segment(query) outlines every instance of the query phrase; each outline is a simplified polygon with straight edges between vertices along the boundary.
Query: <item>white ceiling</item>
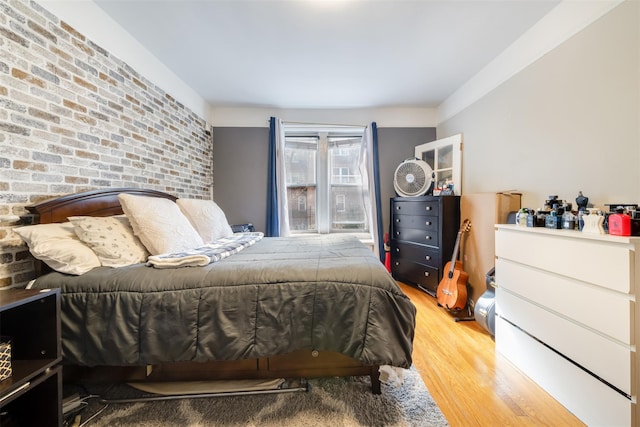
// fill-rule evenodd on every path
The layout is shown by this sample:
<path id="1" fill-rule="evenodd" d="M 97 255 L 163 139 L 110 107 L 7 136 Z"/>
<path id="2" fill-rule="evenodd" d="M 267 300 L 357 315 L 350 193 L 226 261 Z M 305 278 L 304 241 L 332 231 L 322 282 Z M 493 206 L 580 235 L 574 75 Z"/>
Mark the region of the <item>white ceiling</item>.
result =
<path id="1" fill-rule="evenodd" d="M 214 107 L 344 108 L 407 107 L 436 107 L 557 5 L 560 0 L 301 0 L 279 1 L 257 0 L 93 0 L 108 14 Z"/>

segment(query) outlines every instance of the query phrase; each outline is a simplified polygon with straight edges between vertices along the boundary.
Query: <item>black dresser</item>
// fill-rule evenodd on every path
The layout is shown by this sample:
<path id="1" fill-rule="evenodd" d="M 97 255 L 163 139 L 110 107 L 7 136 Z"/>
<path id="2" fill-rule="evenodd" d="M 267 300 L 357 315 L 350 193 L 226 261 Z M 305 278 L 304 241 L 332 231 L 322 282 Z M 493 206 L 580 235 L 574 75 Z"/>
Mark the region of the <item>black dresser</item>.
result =
<path id="1" fill-rule="evenodd" d="M 460 196 L 422 196 L 420 197 L 397 197 L 391 199 L 390 249 L 391 253 L 391 271 L 395 279 L 415 286 L 434 296 L 438 285 L 442 277 L 444 265 L 451 259 L 460 225 Z"/>

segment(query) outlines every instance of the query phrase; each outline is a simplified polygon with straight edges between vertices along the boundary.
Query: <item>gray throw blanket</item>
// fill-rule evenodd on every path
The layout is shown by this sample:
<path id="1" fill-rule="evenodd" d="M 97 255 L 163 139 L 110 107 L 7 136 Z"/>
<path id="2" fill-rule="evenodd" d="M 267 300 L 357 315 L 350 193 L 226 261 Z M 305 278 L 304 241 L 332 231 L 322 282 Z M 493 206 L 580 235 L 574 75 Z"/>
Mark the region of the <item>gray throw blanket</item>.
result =
<path id="1" fill-rule="evenodd" d="M 237 233 L 227 238 L 223 238 L 201 247 L 180 252 L 150 256 L 146 265 L 159 268 L 201 267 L 221 260 L 233 254 L 237 253 L 243 249 L 254 244 L 265 236 L 260 232 L 244 232 L 242 233 Z"/>

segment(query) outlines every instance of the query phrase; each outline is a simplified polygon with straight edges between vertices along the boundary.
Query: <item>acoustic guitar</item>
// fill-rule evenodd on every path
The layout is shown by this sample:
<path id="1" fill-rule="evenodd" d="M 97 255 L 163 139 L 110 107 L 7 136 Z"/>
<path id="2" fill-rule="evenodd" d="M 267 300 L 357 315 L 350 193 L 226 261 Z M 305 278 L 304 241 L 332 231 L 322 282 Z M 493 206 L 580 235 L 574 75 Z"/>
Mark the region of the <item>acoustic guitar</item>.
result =
<path id="1" fill-rule="evenodd" d="M 466 305 L 467 295 L 467 286 L 468 274 L 463 271 L 463 266 L 461 261 L 457 260 L 460 242 L 462 234 L 470 230 L 471 224 L 469 220 L 465 219 L 458 232 L 451 261 L 447 262 L 445 266 L 443 277 L 438 286 L 437 291 L 437 300 L 438 304 L 450 310 L 458 311 L 463 309 Z"/>

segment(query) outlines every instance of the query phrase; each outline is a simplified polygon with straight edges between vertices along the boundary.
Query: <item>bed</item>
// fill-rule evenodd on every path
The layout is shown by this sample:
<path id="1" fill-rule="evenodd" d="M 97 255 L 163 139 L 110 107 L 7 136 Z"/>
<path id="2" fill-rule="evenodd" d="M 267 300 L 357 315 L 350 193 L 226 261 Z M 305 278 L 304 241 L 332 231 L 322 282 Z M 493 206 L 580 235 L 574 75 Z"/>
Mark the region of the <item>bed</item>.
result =
<path id="1" fill-rule="evenodd" d="M 42 262 L 32 288 L 61 288 L 62 348 L 65 377 L 79 377 L 97 381 L 107 379 L 146 381 L 344 376 L 371 376 L 373 393 L 380 393 L 379 366 L 386 365 L 403 368 L 410 368 L 416 309 L 384 267 L 368 248 L 352 237 L 324 236 L 264 238 L 232 255 L 202 267 L 157 269 L 143 262 L 118 268 L 100 266 L 78 276 L 52 271 Z M 118 196 L 125 194 L 177 201 L 174 196 L 159 191 L 123 188 L 87 191 L 50 200 L 27 208 L 38 224 L 61 223 L 78 216 L 107 217 L 124 214 Z"/>

